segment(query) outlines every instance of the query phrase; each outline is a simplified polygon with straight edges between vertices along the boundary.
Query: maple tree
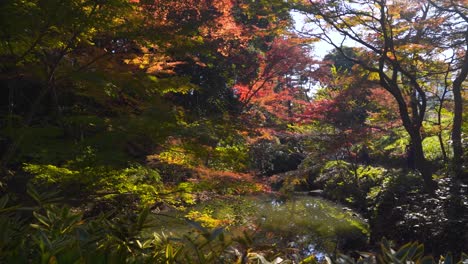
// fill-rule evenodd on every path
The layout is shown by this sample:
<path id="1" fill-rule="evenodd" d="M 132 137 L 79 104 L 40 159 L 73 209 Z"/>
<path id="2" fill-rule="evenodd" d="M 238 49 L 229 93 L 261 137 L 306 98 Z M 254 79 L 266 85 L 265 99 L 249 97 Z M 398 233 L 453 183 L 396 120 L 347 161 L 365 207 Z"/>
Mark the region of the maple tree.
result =
<path id="1" fill-rule="evenodd" d="M 303 41 L 294 36 L 274 39 L 270 44 L 269 50 L 263 54 L 259 54 L 258 58 L 259 62 L 259 69 L 251 69 L 257 71 L 256 78 L 249 80 L 240 80 L 233 88 L 242 103 L 243 110 L 247 112 L 256 109 L 262 111 L 283 120 L 291 122 L 299 119 L 300 112 L 304 110 L 305 105 L 309 103 L 309 90 L 308 83 L 316 74 L 310 67 L 315 63 L 309 55 L 310 51 Z"/>
<path id="2" fill-rule="evenodd" d="M 13 118 L 15 113 L 22 115 L 22 125 L 26 127 L 30 126 L 36 116 L 45 112 L 44 102 L 47 98 L 55 114 L 60 117 L 62 113 L 62 107 L 59 102 L 58 96 L 72 76 L 80 72 L 88 70 L 99 60 L 126 48 L 120 37 L 129 29 L 129 23 L 124 23 L 124 18 L 134 10 L 126 0 L 116 0 L 103 2 L 95 1 L 72 1 L 65 3 L 61 1 L 50 0 L 46 1 L 18 1 L 12 0 L 3 2 L 0 8 L 0 20 L 2 24 L 0 51 L 2 79 L 8 84 L 9 88 L 2 91 L 8 107 L 8 117 Z M 4 153 L 1 160 L 2 167 L 7 164 L 18 147 L 24 136 L 21 132 Z M 96 40 L 105 35 L 114 35 L 112 49 L 105 53 Z"/>
<path id="3" fill-rule="evenodd" d="M 392 239 L 420 239 L 444 238 L 439 243 L 457 250 L 465 245 L 455 232 L 467 228 L 463 209 L 466 199 L 452 188 L 446 165 L 451 163 L 455 173 L 463 180 L 464 148 L 461 131 L 467 128 L 466 102 L 467 50 L 467 0 L 292 0 L 88 0 L 5 0 L 0 5 L 0 151 L 1 156 L 0 189 L 13 195 L 0 198 L 0 206 L 7 215 L 16 215 L 16 204 L 31 204 L 26 191 L 40 204 L 39 194 L 24 187 L 33 184 L 50 196 L 51 189 L 64 193 L 63 203 L 73 204 L 73 210 L 85 213 L 82 223 L 112 208 L 130 215 L 129 224 L 117 220 L 115 227 L 124 226 L 118 236 L 96 236 L 127 243 L 133 235 L 125 230 L 133 225 L 135 208 L 146 205 L 157 211 L 172 207 L 185 207 L 217 197 L 230 198 L 220 204 L 239 207 L 230 196 L 277 190 L 286 197 L 318 188 L 324 197 L 347 204 L 367 215 L 374 237 L 390 234 Z M 186 217 L 210 226 L 231 225 L 239 215 L 219 220 L 194 208 Z M 306 32 L 293 32 L 293 10 L 306 13 L 313 26 Z M 311 44 L 320 38 L 336 47 L 320 61 L 314 59 Z M 56 212 L 41 205 L 34 221 L 27 215 L 23 225 L 36 229 L 35 221 Z M 431 193 L 436 187 L 431 177 L 434 167 L 440 187 L 429 202 L 417 201 L 418 197 L 427 200 L 420 183 Z M 423 177 L 404 168 L 405 157 L 412 171 L 411 152 L 416 156 L 416 167 Z M 35 237 L 37 232 L 16 232 L 17 226 L 2 229 L 27 238 Z M 24 251 L 32 262 L 42 247 Z M 173 250 L 164 244 L 166 260 Z M 69 216 L 59 213 L 55 219 L 60 222 Z M 132 260 L 139 254 L 139 250 L 131 252 Z M 348 212 L 334 211 L 340 218 Z M 33 238 L 32 246 L 44 242 Z M 406 232 L 393 232 L 392 225 Z M 445 239 L 444 230 L 454 230 Z M 64 237 L 54 235 L 53 243 Z M 345 39 L 336 40 L 336 31 Z M 404 149 L 410 140 L 413 149 Z M 453 152 L 447 147 L 451 137 Z M 428 218 L 415 220 L 414 215 Z"/>
<path id="4" fill-rule="evenodd" d="M 308 117 L 314 119 L 318 119 L 325 123 L 332 124 L 336 127 L 342 130 L 351 129 L 358 130 L 364 127 L 368 115 L 367 111 L 370 109 L 368 97 L 371 89 L 376 84 L 369 80 L 366 74 L 353 69 L 354 63 L 341 54 L 338 50 L 335 50 L 326 55 L 317 72 L 321 76 L 317 76 L 321 88 L 308 108 L 303 113 L 304 118 Z M 351 48 L 345 48 L 348 56 L 355 57 L 358 51 Z"/>
<path id="5" fill-rule="evenodd" d="M 437 59 L 445 50 L 443 44 L 443 31 L 439 25 L 451 24 L 450 16 L 435 8 L 427 2 L 421 1 L 365 1 L 310 1 L 302 7 L 316 27 L 317 31 L 311 30 L 308 35 L 319 37 L 331 44 L 346 56 L 343 47 L 343 42 L 334 40 L 330 36 L 331 31 L 338 32 L 343 38 L 354 42 L 363 49 L 359 57 L 347 57 L 351 61 L 358 64 L 375 78 L 384 89 L 391 93 L 398 106 L 401 121 L 411 139 L 411 146 L 414 151 L 416 168 L 422 173 L 427 190 L 431 192 L 434 188 L 434 183 L 424 153 L 422 144 L 423 136 L 421 129 L 427 110 L 426 79 L 435 74 L 433 70 L 424 68 L 426 62 Z"/>
<path id="6" fill-rule="evenodd" d="M 237 113 L 238 101 L 231 88 L 238 78 L 247 81 L 256 77 L 257 55 L 266 49 L 265 41 L 271 41 L 290 24 L 288 4 L 281 1 L 178 1 L 136 1 L 116 0 L 103 3 L 74 1 L 67 5 L 53 1 L 33 1 L 29 4 L 13 0 L 1 5 L 2 35 L 6 41 L 0 44 L 2 76 L 11 86 L 11 90 L 5 89 L 3 99 L 10 98 L 10 102 L 3 102 L 7 112 L 21 115 L 29 107 L 29 114 L 24 115 L 23 126 L 28 127 L 36 119 L 48 114 L 50 109 L 55 109 L 58 123 L 68 122 L 61 118 L 80 114 L 102 115 L 103 108 L 106 114 L 122 116 L 133 115 L 151 116 L 154 111 L 168 112 L 166 108 L 171 102 L 185 107 L 184 111 L 204 116 Z M 38 80 L 38 91 L 31 92 L 13 86 L 26 74 L 28 79 Z M 7 164 L 21 140 L 17 138 L 4 156 L 2 163 Z M 30 106 L 19 105 L 31 97 L 36 99 Z M 32 20 L 17 20 L 25 14 L 34 17 L 36 22 Z M 12 96 L 23 92 L 25 96 L 20 100 Z M 94 104 L 84 103 L 86 99 Z M 62 114 L 64 108 L 68 112 Z"/>
<path id="7" fill-rule="evenodd" d="M 171 61 L 173 74 L 189 76 L 190 82 L 196 85 L 199 89 L 194 89 L 188 94 L 172 94 L 173 99 L 186 107 L 204 115 L 227 111 L 234 113 L 239 108 L 231 88 L 239 81 L 248 81 L 256 76 L 256 66 L 258 66 L 258 54 L 264 51 L 268 47 L 267 43 L 284 31 L 291 21 L 288 11 L 288 4 L 282 1 L 208 1 L 200 1 L 186 0 L 175 5 L 170 1 L 135 1 L 141 3 L 143 10 L 154 18 L 147 21 L 148 26 L 146 30 L 153 30 L 164 34 L 157 39 L 164 39 L 164 43 L 160 43 L 154 48 L 169 55 L 166 61 Z M 159 60 L 154 60 L 153 65 L 147 65 L 147 69 L 157 69 L 154 65 Z"/>
<path id="8" fill-rule="evenodd" d="M 301 123 L 306 124 L 312 124 L 315 128 L 322 136 L 315 140 L 326 142 L 326 147 L 323 154 L 333 157 L 338 160 L 348 160 L 352 161 L 354 166 L 358 160 L 357 147 L 360 143 L 362 149 L 367 148 L 372 129 L 368 121 L 370 112 L 373 108 L 371 100 L 371 93 L 374 83 L 368 80 L 366 75 L 361 75 L 353 69 L 353 63 L 334 51 L 325 56 L 325 60 L 319 67 L 319 83 L 320 87 L 316 92 L 311 101 L 304 110 L 301 116 Z M 364 162 L 368 163 L 370 159 L 366 158 Z M 350 53 L 356 52 L 349 49 Z"/>

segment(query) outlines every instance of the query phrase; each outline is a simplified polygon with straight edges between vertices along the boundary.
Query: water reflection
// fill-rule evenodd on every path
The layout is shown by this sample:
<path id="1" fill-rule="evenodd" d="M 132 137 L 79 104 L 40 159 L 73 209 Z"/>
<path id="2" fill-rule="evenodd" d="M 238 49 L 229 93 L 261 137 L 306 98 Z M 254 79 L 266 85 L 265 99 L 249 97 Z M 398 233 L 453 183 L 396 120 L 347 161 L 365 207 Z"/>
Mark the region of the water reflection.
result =
<path id="1" fill-rule="evenodd" d="M 197 206 L 195 210 L 202 212 L 208 212 L 212 217 L 221 219 L 225 218 L 236 219 L 236 223 L 229 227 L 230 232 L 240 234 L 247 229 L 253 233 L 253 247 L 264 248 L 273 247 L 286 249 L 293 254 L 303 257 L 313 254 L 318 258 L 323 258 L 326 252 L 331 253 L 338 248 L 357 249 L 367 243 L 367 226 L 365 221 L 352 212 L 346 210 L 338 205 L 317 197 L 305 196 L 297 196 L 287 200 L 265 195 L 266 196 L 239 197 L 234 200 L 213 200 Z M 163 230 L 167 232 L 171 230 L 180 233 L 185 228 L 182 221 L 177 225 L 173 219 L 164 224 Z"/>
<path id="2" fill-rule="evenodd" d="M 344 210 L 343 207 L 320 198 L 307 196 L 297 196 L 292 199 L 285 200 L 268 197 L 257 197 L 255 201 L 256 207 L 256 213 L 259 217 L 255 220 L 260 229 L 257 235 L 263 237 L 256 240 L 260 244 L 274 244 L 280 247 L 293 248 L 300 251 L 300 255 L 305 256 L 313 254 L 317 257 L 324 258 L 324 252 L 331 252 L 338 248 L 345 248 L 364 246 L 367 240 L 367 226 L 365 221 L 352 212 Z M 267 234 L 276 234 L 269 238 Z"/>

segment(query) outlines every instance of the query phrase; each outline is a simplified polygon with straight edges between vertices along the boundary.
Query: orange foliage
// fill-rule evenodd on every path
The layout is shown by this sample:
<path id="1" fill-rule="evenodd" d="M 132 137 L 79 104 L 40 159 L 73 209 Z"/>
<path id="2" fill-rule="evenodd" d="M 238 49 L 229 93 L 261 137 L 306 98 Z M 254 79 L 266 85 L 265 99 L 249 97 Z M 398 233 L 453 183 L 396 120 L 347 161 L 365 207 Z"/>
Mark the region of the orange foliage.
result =
<path id="1" fill-rule="evenodd" d="M 292 35 L 290 38 L 277 38 L 270 44 L 270 48 L 268 52 L 258 58 L 260 62 L 257 75 L 258 77 L 248 83 L 238 83 L 233 87 L 240 100 L 244 103 L 244 107 L 255 112 L 252 106 L 256 106 L 256 110 L 260 108 L 272 115 L 284 120 L 293 120 L 296 111 L 300 111 L 307 102 L 307 92 L 302 86 L 302 81 L 311 78 L 313 73 L 309 68 L 314 62 L 310 57 L 308 48 L 305 47 L 302 42 Z"/>
<path id="2" fill-rule="evenodd" d="M 194 169 L 196 177 L 189 180 L 195 183 L 203 184 L 204 183 L 209 185 L 210 191 L 217 193 L 220 192 L 230 194 L 243 194 L 268 191 L 269 187 L 264 183 L 260 182 L 255 178 L 253 174 L 237 173 L 225 171 L 220 171 L 214 170 L 207 168 L 199 167 Z"/>
<path id="3" fill-rule="evenodd" d="M 254 178 L 252 174 L 240 173 L 231 172 L 227 171 L 219 171 L 203 167 L 199 167 L 194 169 L 196 171 L 197 175 L 200 179 L 207 180 L 213 180 L 213 178 L 223 179 L 227 181 L 248 181 L 253 182 Z"/>

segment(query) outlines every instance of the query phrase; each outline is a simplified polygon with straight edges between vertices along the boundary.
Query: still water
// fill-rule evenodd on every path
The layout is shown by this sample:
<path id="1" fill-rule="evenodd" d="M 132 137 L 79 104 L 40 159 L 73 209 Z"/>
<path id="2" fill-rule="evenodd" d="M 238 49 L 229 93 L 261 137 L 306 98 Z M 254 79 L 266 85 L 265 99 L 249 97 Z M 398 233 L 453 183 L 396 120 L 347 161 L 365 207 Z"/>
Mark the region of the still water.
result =
<path id="1" fill-rule="evenodd" d="M 360 216 L 346 208 L 318 197 L 302 195 L 295 196 L 288 199 L 279 199 L 274 196 L 264 195 L 259 196 L 237 197 L 210 200 L 187 210 L 157 216 L 160 224 L 158 231 L 177 236 L 189 231 L 188 223 L 179 216 L 197 216 L 205 226 L 214 227 L 218 224 L 225 225 L 227 230 L 233 234 L 249 233 L 252 239 L 254 248 L 268 248 L 274 247 L 288 250 L 300 256 L 314 254 L 319 257 L 324 254 L 331 254 L 338 249 L 345 250 L 353 250 L 365 246 L 368 236 L 368 227 L 365 221 Z"/>

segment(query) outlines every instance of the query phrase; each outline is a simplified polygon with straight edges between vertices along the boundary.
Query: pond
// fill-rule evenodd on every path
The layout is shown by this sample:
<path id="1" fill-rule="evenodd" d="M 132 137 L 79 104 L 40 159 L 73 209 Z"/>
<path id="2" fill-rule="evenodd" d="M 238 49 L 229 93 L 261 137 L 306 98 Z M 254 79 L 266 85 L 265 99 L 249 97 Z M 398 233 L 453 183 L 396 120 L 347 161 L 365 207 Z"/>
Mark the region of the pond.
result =
<path id="1" fill-rule="evenodd" d="M 313 254 L 319 257 L 326 253 L 331 254 L 338 249 L 343 250 L 352 250 L 361 248 L 366 245 L 368 237 L 368 228 L 365 220 L 347 208 L 318 197 L 303 195 L 298 195 L 288 199 L 282 199 L 269 195 L 257 195 L 259 196 L 236 197 L 213 199 L 198 205 L 183 212 L 174 212 L 169 215 L 156 215 L 160 224 L 157 231 L 178 236 L 190 231 L 187 222 L 179 218 L 173 218 L 179 216 L 183 216 L 194 219 L 208 227 L 214 227 L 218 225 L 224 225 L 231 234 L 240 235 L 246 231 L 250 234 L 254 248 L 267 248 L 275 247 L 281 249 L 286 249 L 301 257 Z"/>

